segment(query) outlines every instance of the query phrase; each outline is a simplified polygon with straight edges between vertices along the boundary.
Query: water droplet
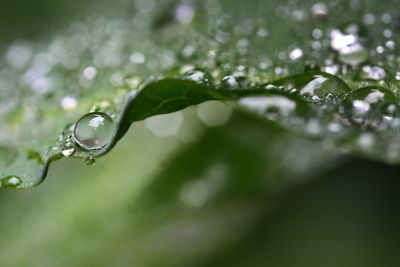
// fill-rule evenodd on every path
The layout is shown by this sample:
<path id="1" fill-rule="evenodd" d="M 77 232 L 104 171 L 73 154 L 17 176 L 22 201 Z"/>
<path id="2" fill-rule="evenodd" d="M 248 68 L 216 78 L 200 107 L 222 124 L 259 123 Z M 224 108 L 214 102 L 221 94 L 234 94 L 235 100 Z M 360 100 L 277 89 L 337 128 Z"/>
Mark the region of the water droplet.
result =
<path id="1" fill-rule="evenodd" d="M 370 13 L 366 14 L 363 17 L 363 23 L 367 25 L 371 25 L 375 23 L 376 20 L 374 15 L 372 14 L 368 14 Z"/>
<path id="2" fill-rule="evenodd" d="M 339 60 L 344 63 L 353 66 L 357 66 L 364 62 L 368 60 L 369 54 L 367 50 L 361 42 L 361 38 L 358 33 L 359 29 L 357 25 L 350 25 L 345 33 L 340 30 L 336 29 L 331 31 L 330 37 L 331 41 L 330 44 L 333 50 L 337 51 L 339 55 Z"/>
<path id="3" fill-rule="evenodd" d="M 77 143 L 83 148 L 90 150 L 97 150 L 102 148 L 108 144 L 111 140 L 114 134 L 115 126 L 114 122 L 111 117 L 104 113 L 98 112 L 93 112 L 85 115 L 76 123 L 74 130 L 74 137 Z"/>
<path id="4" fill-rule="evenodd" d="M 373 134 L 371 133 L 363 133 L 358 137 L 357 142 L 358 146 L 363 150 L 370 150 L 375 144 L 375 138 Z"/>
<path id="5" fill-rule="evenodd" d="M 231 89 L 238 89 L 240 88 L 240 84 L 238 80 L 233 76 L 232 75 L 228 75 L 223 78 L 221 82 L 221 86 L 224 88 Z"/>
<path id="6" fill-rule="evenodd" d="M 298 91 L 300 95 L 304 97 L 308 100 L 314 102 L 318 102 L 321 100 L 329 100 L 333 104 L 342 100 L 350 90 L 347 85 L 340 79 L 335 76 L 326 73 L 316 72 L 310 72 L 302 74 L 291 76 L 272 83 L 276 86 L 282 86 L 288 91 Z"/>
<path id="7" fill-rule="evenodd" d="M 97 73 L 97 69 L 91 66 L 86 68 L 83 71 L 83 75 L 86 79 L 91 80 L 92 80 L 96 77 Z"/>
<path id="8" fill-rule="evenodd" d="M 211 86 L 213 83 L 213 77 L 208 73 L 200 69 L 195 68 L 195 69 L 190 70 L 185 72 L 183 75 L 184 79 L 185 79 L 197 82 L 203 84 L 207 86 Z"/>
<path id="9" fill-rule="evenodd" d="M 312 32 L 312 36 L 313 38 L 318 40 L 322 38 L 323 37 L 323 33 L 321 29 L 316 28 L 316 30 L 315 28 Z"/>
<path id="10" fill-rule="evenodd" d="M 60 152 L 66 157 L 70 157 L 75 152 L 75 148 L 68 148 L 70 149 L 65 149 Z"/>
<path id="11" fill-rule="evenodd" d="M 390 40 L 386 42 L 385 45 L 388 49 L 393 50 L 395 49 L 396 45 L 396 43 L 392 40 Z"/>
<path id="12" fill-rule="evenodd" d="M 382 80 L 386 78 L 387 74 L 386 70 L 384 68 L 377 66 L 373 66 L 367 65 L 362 67 L 361 72 L 359 76 L 360 79 L 369 80 L 374 80 L 378 81 Z"/>
<path id="13" fill-rule="evenodd" d="M 13 188 L 18 187 L 22 182 L 20 178 L 16 176 L 7 176 L 0 180 L 0 184 L 2 187 L 6 187 Z"/>
<path id="14" fill-rule="evenodd" d="M 395 96 L 391 92 L 384 88 L 376 87 L 368 87 L 366 88 L 362 88 L 351 93 L 343 102 L 339 109 L 340 113 L 344 115 L 354 122 L 369 126 L 376 127 L 382 122 L 383 117 L 384 113 L 383 114 L 382 109 L 389 103 L 394 103 L 396 100 Z"/>
<path id="15" fill-rule="evenodd" d="M 385 48 L 382 46 L 377 46 L 376 48 L 376 52 L 379 54 L 383 54 L 385 52 Z"/>
<path id="16" fill-rule="evenodd" d="M 311 7 L 311 12 L 314 17 L 319 18 L 325 18 L 328 14 L 328 7 L 325 3 L 319 2 L 315 4 Z"/>
<path id="17" fill-rule="evenodd" d="M 193 19 L 195 15 L 195 11 L 194 9 L 191 5 L 184 3 L 183 3 L 176 8 L 175 13 L 175 17 L 177 21 L 183 24 L 187 24 L 191 22 Z"/>
<path id="18" fill-rule="evenodd" d="M 96 162 L 96 160 L 94 156 L 92 156 L 94 155 L 90 153 L 86 158 L 85 161 L 86 165 L 91 166 L 93 166 Z"/>
<path id="19" fill-rule="evenodd" d="M 65 96 L 61 101 L 61 105 L 63 109 L 69 111 L 67 110 L 72 110 L 76 108 L 77 104 L 77 102 L 75 98 L 70 96 Z"/>
<path id="20" fill-rule="evenodd" d="M 146 62 L 146 59 L 144 55 L 140 53 L 136 52 L 130 55 L 130 61 L 135 64 L 142 64 Z"/>
<path id="21" fill-rule="evenodd" d="M 292 50 L 289 54 L 289 58 L 293 61 L 295 61 L 303 57 L 303 52 L 300 48 L 296 48 Z"/>

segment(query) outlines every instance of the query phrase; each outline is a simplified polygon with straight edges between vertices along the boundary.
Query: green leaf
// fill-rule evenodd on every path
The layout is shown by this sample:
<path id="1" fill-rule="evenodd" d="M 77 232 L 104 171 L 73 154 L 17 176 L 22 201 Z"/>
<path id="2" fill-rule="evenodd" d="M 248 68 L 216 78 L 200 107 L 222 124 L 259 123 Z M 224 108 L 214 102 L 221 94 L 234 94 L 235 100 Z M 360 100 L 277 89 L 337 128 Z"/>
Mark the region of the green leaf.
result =
<path id="1" fill-rule="evenodd" d="M 40 184 L 45 179 L 50 163 L 64 157 L 83 158 L 89 164 L 109 152 L 124 135 L 133 123 L 157 115 L 176 111 L 210 100 L 223 101 L 239 110 L 247 112 L 271 125 L 276 125 L 304 137 L 319 140 L 342 151 L 390 163 L 400 163 L 400 119 L 398 74 L 398 50 L 394 41 L 398 36 L 395 8 L 390 12 L 373 0 L 357 4 L 347 1 L 325 2 L 315 6 L 313 1 L 303 0 L 299 6 L 290 2 L 252 0 L 248 2 L 224 0 L 214 4 L 197 1 L 167 1 L 156 6 L 136 3 L 135 10 L 130 9 L 130 3 L 122 3 L 110 10 L 106 4 L 101 8 L 103 16 L 89 13 L 84 20 L 72 22 L 70 27 L 35 42 L 18 40 L 9 46 L 2 61 L 0 103 L 2 108 L 0 148 L 7 156 L 2 157 L 0 173 L 2 187 L 26 188 Z M 97 122 L 83 132 L 90 134 L 83 143 L 76 135 L 78 120 L 90 113 Z M 116 125 L 113 135 L 109 135 L 109 130 L 101 127 L 105 119 L 114 121 Z M 388 1 L 391 6 L 398 6 L 397 1 Z M 372 22 L 370 12 L 376 16 Z M 95 145 L 85 147 L 84 142 Z"/>

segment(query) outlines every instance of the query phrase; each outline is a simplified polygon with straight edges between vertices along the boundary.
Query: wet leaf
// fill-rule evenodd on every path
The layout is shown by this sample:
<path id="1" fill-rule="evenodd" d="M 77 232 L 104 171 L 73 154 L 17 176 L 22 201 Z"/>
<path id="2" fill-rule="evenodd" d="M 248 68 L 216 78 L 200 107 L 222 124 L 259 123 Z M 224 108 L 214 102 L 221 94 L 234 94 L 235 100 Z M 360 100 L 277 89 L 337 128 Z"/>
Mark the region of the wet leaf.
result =
<path id="1" fill-rule="evenodd" d="M 296 2 L 251 0 L 246 2 L 224 0 L 219 2 L 201 1 L 166 1 L 157 5 L 152 1 L 147 4 L 137 0 L 132 11 L 130 1 L 123 1 L 110 10 L 105 3 L 96 8 L 103 13 L 89 12 L 85 19 L 72 21 L 70 26 L 37 41 L 18 40 L 10 44 L 1 60 L 0 85 L 1 132 L 0 145 L 6 151 L 0 166 L 0 186 L 22 188 L 38 185 L 44 180 L 51 162 L 66 157 L 80 158 L 91 164 L 111 150 L 134 123 L 156 115 L 169 113 L 210 100 L 221 101 L 268 123 L 280 127 L 303 137 L 320 141 L 343 151 L 380 161 L 396 164 L 400 163 L 400 138 L 399 85 L 397 72 L 399 68 L 398 51 L 395 40 L 399 37 L 397 9 L 388 10 L 376 1 L 355 2 L 343 1 L 315 3 L 307 0 Z M 397 1 L 389 1 L 387 5 L 398 6 Z"/>

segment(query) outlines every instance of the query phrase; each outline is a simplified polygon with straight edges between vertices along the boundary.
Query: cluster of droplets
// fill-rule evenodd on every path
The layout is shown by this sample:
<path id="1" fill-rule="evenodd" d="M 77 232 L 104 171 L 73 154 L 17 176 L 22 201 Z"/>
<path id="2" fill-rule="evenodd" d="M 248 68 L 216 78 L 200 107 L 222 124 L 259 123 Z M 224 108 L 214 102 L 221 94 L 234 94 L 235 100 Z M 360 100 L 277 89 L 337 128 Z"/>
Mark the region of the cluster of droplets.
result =
<path id="1" fill-rule="evenodd" d="M 109 145 L 115 133 L 116 127 L 114 120 L 106 113 L 96 111 L 88 113 L 83 116 L 74 124 L 72 124 L 64 128 L 57 141 L 57 145 L 49 149 L 48 152 L 53 154 L 60 153 L 65 157 L 69 157 L 73 156 L 85 159 L 87 164 L 91 165 L 95 163 L 95 154 L 108 145 Z"/>

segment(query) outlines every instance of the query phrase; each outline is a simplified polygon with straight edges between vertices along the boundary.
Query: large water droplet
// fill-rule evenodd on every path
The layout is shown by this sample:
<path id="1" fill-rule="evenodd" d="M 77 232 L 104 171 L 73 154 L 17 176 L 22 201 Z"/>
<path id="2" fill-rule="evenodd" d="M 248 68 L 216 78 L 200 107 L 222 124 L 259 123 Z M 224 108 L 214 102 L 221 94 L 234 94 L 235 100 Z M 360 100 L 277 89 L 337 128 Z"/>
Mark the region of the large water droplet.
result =
<path id="1" fill-rule="evenodd" d="M 310 101 L 315 102 L 324 102 L 329 101 L 331 105 L 343 99 L 350 90 L 346 83 L 345 83 L 340 79 L 335 76 L 326 73 L 316 72 L 309 72 L 307 73 L 301 74 L 288 77 L 278 81 L 274 82 L 273 85 L 278 86 L 282 86 L 288 91 L 292 92 L 296 91 L 303 97 Z"/>
<path id="2" fill-rule="evenodd" d="M 98 112 L 94 112 L 84 115 L 76 124 L 74 130 L 74 137 L 77 143 L 83 148 L 90 150 L 97 150 L 102 148 L 108 144 L 111 140 L 113 136 L 115 128 L 115 124 L 111 117 L 104 113 Z"/>

